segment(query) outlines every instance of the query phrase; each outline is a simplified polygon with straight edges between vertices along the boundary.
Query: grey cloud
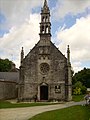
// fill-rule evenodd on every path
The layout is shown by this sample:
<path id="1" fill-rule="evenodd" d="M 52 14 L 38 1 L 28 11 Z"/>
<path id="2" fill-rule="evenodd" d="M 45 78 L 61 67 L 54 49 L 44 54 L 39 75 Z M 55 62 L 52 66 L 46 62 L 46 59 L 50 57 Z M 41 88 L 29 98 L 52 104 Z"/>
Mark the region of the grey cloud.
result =
<path id="1" fill-rule="evenodd" d="M 26 19 L 28 19 L 30 14 L 31 14 L 32 10 L 32 8 L 34 8 L 40 6 L 41 6 L 41 5 L 43 1 L 41 0 L 0 0 L 0 9 L 1 13 L 5 16 L 6 20 L 5 25 L 4 23 L 1 27 L 6 29 L 10 29 L 12 26 L 16 26 L 20 25 L 25 22 Z"/>

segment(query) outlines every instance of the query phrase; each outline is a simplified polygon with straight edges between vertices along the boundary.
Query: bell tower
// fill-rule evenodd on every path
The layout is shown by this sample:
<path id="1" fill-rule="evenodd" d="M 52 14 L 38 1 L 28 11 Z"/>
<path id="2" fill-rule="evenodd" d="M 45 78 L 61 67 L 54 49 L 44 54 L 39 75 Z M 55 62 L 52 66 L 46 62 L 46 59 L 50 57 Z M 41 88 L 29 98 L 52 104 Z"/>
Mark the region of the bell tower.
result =
<path id="1" fill-rule="evenodd" d="M 43 39 L 47 40 L 51 40 L 51 27 L 50 16 L 50 12 L 47 2 L 47 0 L 45 0 L 44 3 L 44 4 L 41 10 L 41 20 L 40 27 L 40 31 L 39 36 L 40 34 L 40 40 L 45 40 Z"/>

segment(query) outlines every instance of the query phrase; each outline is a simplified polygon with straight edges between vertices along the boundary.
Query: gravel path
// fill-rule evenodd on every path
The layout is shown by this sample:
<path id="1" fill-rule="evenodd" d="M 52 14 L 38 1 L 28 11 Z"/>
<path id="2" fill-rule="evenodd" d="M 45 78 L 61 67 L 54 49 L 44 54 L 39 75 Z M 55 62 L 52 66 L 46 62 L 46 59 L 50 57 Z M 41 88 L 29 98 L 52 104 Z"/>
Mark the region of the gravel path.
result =
<path id="1" fill-rule="evenodd" d="M 85 104 L 85 101 L 81 101 L 83 102 L 69 102 L 62 104 L 53 105 L 41 106 L 32 107 L 18 108 L 14 108 L 4 109 L 0 109 L 0 120 L 27 120 L 32 117 L 36 115 L 37 114 L 47 111 L 49 111 L 59 109 L 64 108 L 75 105 Z"/>

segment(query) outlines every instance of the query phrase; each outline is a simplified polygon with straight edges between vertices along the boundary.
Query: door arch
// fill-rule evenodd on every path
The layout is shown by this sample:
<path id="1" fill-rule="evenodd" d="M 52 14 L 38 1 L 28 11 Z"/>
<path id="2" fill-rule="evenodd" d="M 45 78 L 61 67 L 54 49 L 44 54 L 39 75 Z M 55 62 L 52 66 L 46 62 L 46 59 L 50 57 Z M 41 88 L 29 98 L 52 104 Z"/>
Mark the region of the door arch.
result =
<path id="1" fill-rule="evenodd" d="M 40 100 L 48 100 L 48 86 L 44 85 L 40 86 Z"/>

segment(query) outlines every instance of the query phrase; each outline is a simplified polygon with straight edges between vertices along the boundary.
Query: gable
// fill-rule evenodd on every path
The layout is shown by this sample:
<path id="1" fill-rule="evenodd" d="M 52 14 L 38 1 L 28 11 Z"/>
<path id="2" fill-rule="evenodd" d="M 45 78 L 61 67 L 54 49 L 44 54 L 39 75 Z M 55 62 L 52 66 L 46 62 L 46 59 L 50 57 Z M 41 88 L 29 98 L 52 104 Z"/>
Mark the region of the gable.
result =
<path id="1" fill-rule="evenodd" d="M 36 44 L 35 45 L 32 49 L 25 57 L 23 60 L 24 64 L 26 63 L 28 66 L 30 62 L 34 62 L 38 59 L 39 59 L 40 54 L 41 56 L 48 55 L 48 57 L 50 57 L 52 59 L 57 60 L 61 60 L 63 63 L 63 61 L 66 62 L 67 60 L 67 59 L 55 45 L 50 41 L 45 41 L 47 40 L 43 41 L 39 40 L 40 41 Z"/>

